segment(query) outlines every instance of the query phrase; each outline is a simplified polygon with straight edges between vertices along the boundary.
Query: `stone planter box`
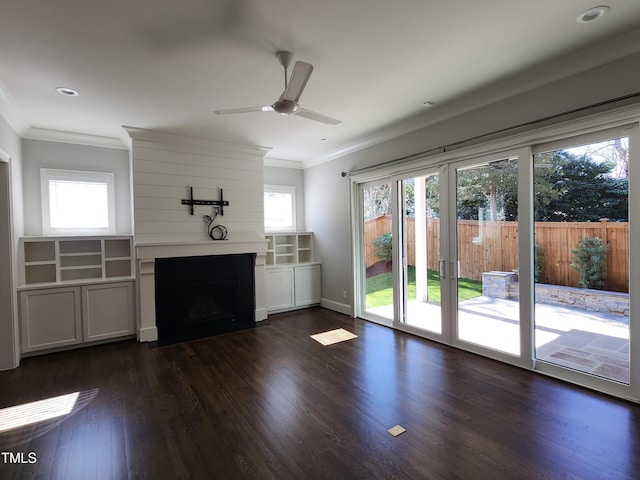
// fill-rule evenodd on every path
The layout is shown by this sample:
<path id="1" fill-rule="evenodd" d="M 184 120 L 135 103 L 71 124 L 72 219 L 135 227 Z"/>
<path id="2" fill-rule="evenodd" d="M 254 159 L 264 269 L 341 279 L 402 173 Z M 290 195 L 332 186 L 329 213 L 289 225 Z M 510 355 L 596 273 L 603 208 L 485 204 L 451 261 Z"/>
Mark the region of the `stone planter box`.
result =
<path id="1" fill-rule="evenodd" d="M 535 299 L 537 303 L 541 303 L 581 309 L 594 312 L 606 313 L 629 318 L 629 295 L 626 293 L 552 285 L 537 283 L 535 287 Z M 482 273 L 483 296 L 505 299 L 519 299 L 519 292 L 517 274 L 510 272 L 491 271 Z"/>

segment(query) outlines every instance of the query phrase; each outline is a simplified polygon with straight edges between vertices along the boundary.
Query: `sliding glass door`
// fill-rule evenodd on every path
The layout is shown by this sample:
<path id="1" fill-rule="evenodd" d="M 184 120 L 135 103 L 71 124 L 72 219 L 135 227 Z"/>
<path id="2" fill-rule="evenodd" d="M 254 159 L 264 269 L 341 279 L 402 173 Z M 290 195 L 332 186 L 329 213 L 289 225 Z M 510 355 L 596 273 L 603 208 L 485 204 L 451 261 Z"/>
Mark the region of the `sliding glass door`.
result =
<path id="1" fill-rule="evenodd" d="M 567 376 L 587 375 L 625 384 L 630 382 L 630 307 L 629 303 L 630 253 L 629 235 L 631 222 L 629 204 L 630 189 L 636 186 L 630 182 L 629 136 L 608 133 L 603 136 L 589 136 L 535 147 L 534 160 L 535 210 L 535 357 L 540 363 L 563 368 Z"/>
<path id="2" fill-rule="evenodd" d="M 398 265 L 398 310 L 395 319 L 398 327 L 450 344 L 492 356 L 509 355 L 520 356 L 519 304 L 516 278 L 518 270 L 518 240 L 517 213 L 518 178 L 517 161 L 514 157 L 500 156 L 455 163 L 407 177 L 396 177 L 392 183 L 397 191 L 398 249 L 395 258 Z"/>
<path id="3" fill-rule="evenodd" d="M 385 324 L 390 324 L 394 317 L 394 255 L 392 231 L 392 205 L 393 201 L 391 181 L 369 182 L 360 187 L 359 209 L 361 213 L 360 233 L 362 238 L 361 247 L 360 295 L 362 311 L 373 319 Z"/>
<path id="4" fill-rule="evenodd" d="M 638 150 L 638 124 L 571 137 L 567 136 L 544 144 L 525 146 L 495 154 L 445 161 L 439 165 L 391 175 L 384 180 L 358 185 L 360 208 L 361 295 L 357 315 L 437 341 L 631 399 L 640 386 L 640 352 L 633 346 L 640 341 L 637 324 L 640 297 L 629 295 L 640 283 L 640 256 L 631 253 L 640 249 L 640 171 L 634 163 L 633 152 Z"/>
<path id="5" fill-rule="evenodd" d="M 401 280 L 401 313 L 399 317 L 400 322 L 411 327 L 439 336 L 443 333 L 441 306 L 442 300 L 442 288 L 440 276 L 441 252 L 440 172 L 432 172 L 397 181 L 401 198 L 399 211 L 401 216 L 400 241 L 402 261 Z"/>
<path id="6" fill-rule="evenodd" d="M 450 268 L 455 270 L 457 298 L 457 322 L 455 326 L 457 341 L 461 344 L 489 349 L 498 352 L 520 356 L 520 334 L 518 290 L 518 163 L 516 158 L 505 157 L 456 166 L 451 170 L 455 184 L 455 208 L 452 212 L 450 227 L 455 235 L 457 249 Z"/>

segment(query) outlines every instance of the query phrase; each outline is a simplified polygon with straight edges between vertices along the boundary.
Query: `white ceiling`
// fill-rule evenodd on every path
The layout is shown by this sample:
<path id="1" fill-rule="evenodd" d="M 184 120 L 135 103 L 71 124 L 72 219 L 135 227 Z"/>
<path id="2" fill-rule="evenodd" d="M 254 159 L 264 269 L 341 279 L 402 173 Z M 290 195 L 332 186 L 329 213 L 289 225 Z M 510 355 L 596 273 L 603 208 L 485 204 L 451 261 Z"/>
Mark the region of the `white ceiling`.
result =
<path id="1" fill-rule="evenodd" d="M 373 133 L 396 124 L 396 132 L 444 112 L 449 105 L 515 75 L 551 64 L 556 75 L 569 74 L 561 59 L 585 49 L 597 50 L 597 46 L 624 34 L 637 47 L 640 1 L 608 0 L 610 14 L 591 24 L 576 23 L 576 16 L 595 5 L 593 0 L 449 0 L 445 2 L 419 0 L 154 0 L 3 0 L 0 10 L 0 112 L 24 136 L 36 137 L 48 130 L 125 139 L 124 125 L 270 147 L 269 157 L 313 163 L 364 144 Z M 295 116 L 281 116 L 272 112 L 217 116 L 213 110 L 272 104 L 284 89 L 283 70 L 274 56 L 277 50 L 292 50 L 295 59 L 312 63 L 315 68 L 300 101 L 303 107 L 343 120 L 338 126 L 328 126 Z M 79 97 L 63 97 L 54 91 L 60 85 L 78 90 Z M 425 100 L 436 103 L 430 110 L 422 106 Z M 611 55 L 601 52 L 601 64 Z"/>

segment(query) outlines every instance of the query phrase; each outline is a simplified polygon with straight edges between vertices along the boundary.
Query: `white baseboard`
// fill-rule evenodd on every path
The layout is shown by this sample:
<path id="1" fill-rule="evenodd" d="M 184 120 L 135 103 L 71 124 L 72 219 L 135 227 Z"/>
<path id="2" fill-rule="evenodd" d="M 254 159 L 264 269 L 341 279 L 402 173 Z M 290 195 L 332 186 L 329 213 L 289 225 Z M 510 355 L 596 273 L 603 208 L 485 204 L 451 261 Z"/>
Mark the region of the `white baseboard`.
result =
<path id="1" fill-rule="evenodd" d="M 157 328 L 155 325 L 154 327 L 140 328 L 138 332 L 138 342 L 150 342 L 158 340 L 158 333 Z"/>
<path id="2" fill-rule="evenodd" d="M 346 315 L 353 316 L 352 309 L 351 305 L 333 301 L 323 298 L 321 300 L 321 307 L 338 312 Z"/>
<path id="3" fill-rule="evenodd" d="M 255 317 L 254 317 L 256 322 L 262 321 L 267 319 L 268 313 L 266 308 L 262 309 L 256 309 L 255 312 Z"/>

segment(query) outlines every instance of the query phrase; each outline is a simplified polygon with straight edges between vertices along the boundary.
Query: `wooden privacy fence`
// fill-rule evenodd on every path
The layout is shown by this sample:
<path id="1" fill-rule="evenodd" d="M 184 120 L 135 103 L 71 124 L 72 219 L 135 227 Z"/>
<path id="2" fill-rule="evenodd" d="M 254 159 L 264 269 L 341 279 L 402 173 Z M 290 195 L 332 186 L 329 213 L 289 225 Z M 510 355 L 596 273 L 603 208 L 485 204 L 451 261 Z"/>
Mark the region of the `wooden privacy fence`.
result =
<path id="1" fill-rule="evenodd" d="M 573 258 L 572 250 L 576 248 L 581 239 L 587 237 L 599 237 L 609 245 L 607 262 L 608 276 L 606 280 L 607 290 L 613 291 L 628 292 L 629 262 L 628 222 L 535 222 L 535 243 L 545 251 L 542 258 L 543 270 L 538 282 L 555 285 L 578 286 L 578 273 L 571 265 Z M 458 220 L 458 258 L 460 262 L 460 273 L 462 277 L 481 281 L 483 272 L 492 271 L 512 271 L 518 267 L 518 222 L 496 221 Z M 380 260 L 375 254 L 373 242 L 378 236 L 391 231 L 391 216 L 382 216 L 365 222 L 364 234 L 366 262 L 367 268 Z M 427 222 L 427 265 L 429 269 L 437 270 L 439 257 L 440 219 L 429 218 Z M 406 218 L 407 237 L 408 265 L 415 265 L 415 227 L 413 218 Z"/>

